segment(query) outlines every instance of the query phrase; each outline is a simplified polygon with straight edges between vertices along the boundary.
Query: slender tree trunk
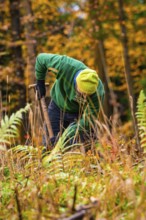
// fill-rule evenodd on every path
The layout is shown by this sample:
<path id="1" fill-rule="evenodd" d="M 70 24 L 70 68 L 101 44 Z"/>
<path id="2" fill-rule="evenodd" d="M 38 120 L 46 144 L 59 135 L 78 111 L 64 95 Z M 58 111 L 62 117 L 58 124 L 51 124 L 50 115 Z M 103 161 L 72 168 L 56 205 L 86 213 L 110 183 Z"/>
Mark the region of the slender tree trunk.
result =
<path id="1" fill-rule="evenodd" d="M 133 124 L 134 130 L 136 135 L 137 143 L 137 150 L 139 150 L 139 145 L 140 147 L 139 141 L 138 130 L 135 113 L 136 111 L 136 102 L 134 93 L 133 88 L 133 80 L 131 74 L 130 60 L 129 56 L 128 43 L 127 31 L 125 23 L 125 13 L 123 4 L 123 0 L 118 0 L 119 8 L 119 19 L 121 30 L 121 37 L 123 49 L 123 54 L 125 69 L 125 77 L 127 86 L 127 90 L 128 94 L 129 105 L 131 112 Z"/>
<path id="2" fill-rule="evenodd" d="M 27 55 L 26 62 L 25 76 L 27 88 L 30 84 L 34 84 L 36 80 L 35 77 L 35 69 L 36 49 L 36 41 L 34 35 L 35 37 L 34 18 L 32 7 L 32 3 L 31 0 L 24 0 L 22 1 L 23 13 L 24 13 L 23 16 L 24 32 L 25 36 L 26 50 Z M 39 132 L 40 132 L 38 128 L 42 123 L 42 122 L 38 114 L 35 115 L 36 109 L 35 110 L 36 106 L 35 94 L 34 89 L 31 90 L 27 89 L 27 101 L 30 102 L 31 102 L 32 106 L 31 107 L 32 111 L 31 113 L 33 121 L 33 123 L 31 119 L 30 121 L 30 115 L 27 119 L 28 123 L 28 132 L 31 137 L 32 142 L 33 144 L 34 139 L 40 135 Z M 36 119 L 37 116 L 37 121 Z"/>
<path id="3" fill-rule="evenodd" d="M 13 94 L 14 92 L 17 96 L 18 97 L 17 100 L 18 103 L 16 105 L 18 109 L 19 109 L 25 106 L 26 104 L 26 89 L 24 75 L 24 63 L 22 54 L 21 39 L 21 32 L 20 13 L 20 0 L 9 0 L 10 6 L 11 25 L 12 41 L 11 51 L 12 53 L 12 60 L 14 64 L 15 78 L 14 82 L 15 83 L 11 82 Z M 20 140 L 21 144 L 25 142 L 24 138 L 24 134 L 25 132 L 23 126 L 21 126 L 20 131 Z M 24 120 L 23 118 L 23 122 L 24 124 Z"/>
<path id="4" fill-rule="evenodd" d="M 109 79 L 108 72 L 106 62 L 105 51 L 104 46 L 104 42 L 101 40 L 99 40 L 95 45 L 95 67 L 97 67 L 99 71 L 99 76 L 104 84 L 105 91 L 105 95 L 104 110 L 107 117 L 110 118 L 110 116 L 117 114 L 118 114 L 118 104 L 116 100 L 116 96 L 113 90 L 109 87 L 110 81 L 110 77 Z"/>
<path id="5" fill-rule="evenodd" d="M 4 17 L 5 15 L 3 10 L 2 10 L 4 6 L 4 0 L 0 0 L 0 24 L 3 25 L 4 21 Z"/>
<path id="6" fill-rule="evenodd" d="M 25 13 L 23 19 L 25 36 L 26 40 L 27 56 L 26 65 L 27 63 L 25 75 L 26 80 L 26 84 L 29 85 L 29 84 L 33 84 L 35 80 L 35 67 L 36 49 L 36 41 L 34 37 L 34 30 L 33 17 L 33 13 L 32 9 L 31 0 L 23 0 L 23 8 L 25 9 L 24 12 Z"/>
<path id="7" fill-rule="evenodd" d="M 2 102 L 2 98 L 1 89 L 0 92 L 0 123 L 3 117 L 3 111 Z"/>
<path id="8" fill-rule="evenodd" d="M 18 80 L 18 82 L 13 85 L 15 89 L 15 92 L 18 92 L 19 96 L 18 101 L 18 108 L 23 107 L 25 107 L 24 106 L 26 102 L 26 90 L 24 78 L 24 63 L 22 55 L 22 51 L 21 44 L 18 43 L 21 41 L 21 30 L 20 17 L 20 13 L 19 8 L 20 0 L 9 0 L 10 4 L 10 8 L 11 24 L 12 42 L 11 50 L 12 54 L 12 59 L 14 63 L 15 69 L 15 74 Z"/>
<path id="9" fill-rule="evenodd" d="M 6 30 L 5 32 L 2 28 L 4 24 L 5 13 L 3 9 L 5 1 L 4 3 L 4 0 L 0 0 L 0 34 L 1 32 L 0 40 L 3 39 L 4 35 L 5 37 Z M 3 45 L 5 44 L 0 42 L 0 65 L 3 65 L 4 62 L 3 61 L 2 56 L 5 55 L 6 47 L 6 45 Z"/>
<path id="10" fill-rule="evenodd" d="M 95 61 L 94 62 L 95 68 L 97 68 L 99 72 L 99 76 L 104 84 L 105 90 L 106 96 L 105 94 L 104 111 L 108 119 L 112 114 L 114 110 L 114 113 L 117 112 L 117 106 L 116 97 L 113 90 L 109 87 L 110 79 L 108 75 L 107 67 L 106 62 L 106 58 L 104 44 L 104 37 L 102 33 L 103 33 L 102 24 L 100 21 L 100 11 L 99 6 L 100 8 L 99 1 L 100 0 L 91 0 L 89 1 L 90 7 L 90 17 L 92 21 L 92 30 L 94 42 L 94 57 Z"/>

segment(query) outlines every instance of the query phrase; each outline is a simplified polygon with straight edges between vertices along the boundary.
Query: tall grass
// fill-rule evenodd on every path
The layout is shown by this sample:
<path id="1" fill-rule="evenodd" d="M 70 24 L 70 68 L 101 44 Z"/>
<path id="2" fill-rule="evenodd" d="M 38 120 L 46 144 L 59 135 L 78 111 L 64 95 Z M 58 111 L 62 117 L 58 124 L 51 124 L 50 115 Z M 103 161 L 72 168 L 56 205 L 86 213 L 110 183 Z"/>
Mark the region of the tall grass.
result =
<path id="1" fill-rule="evenodd" d="M 43 159 L 42 156 L 42 146 L 36 142 L 29 142 L 35 144 L 26 146 L 22 145 L 15 146 L 6 151 L 0 158 L 0 219 L 64 219 L 74 214 L 78 210 L 82 210 L 85 205 L 91 205 L 91 207 L 85 215 L 87 219 L 95 219 L 99 220 L 103 219 L 112 220 L 141 220 L 146 219 L 146 164 L 144 154 L 139 157 L 135 149 L 136 142 L 134 137 L 127 136 L 121 124 L 117 121 L 111 129 L 111 122 L 105 123 L 97 120 L 96 123 L 98 133 L 98 137 L 95 141 L 91 138 L 89 148 L 84 155 L 80 150 L 80 145 L 72 145 L 68 151 L 64 149 L 64 135 L 59 141 L 57 146 L 52 153 Z"/>

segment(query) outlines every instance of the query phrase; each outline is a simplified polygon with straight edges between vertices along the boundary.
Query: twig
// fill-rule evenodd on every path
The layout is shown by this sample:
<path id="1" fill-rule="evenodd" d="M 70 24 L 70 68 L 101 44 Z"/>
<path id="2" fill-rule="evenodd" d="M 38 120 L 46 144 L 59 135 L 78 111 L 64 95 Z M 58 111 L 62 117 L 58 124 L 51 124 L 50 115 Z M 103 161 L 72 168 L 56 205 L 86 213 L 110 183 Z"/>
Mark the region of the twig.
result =
<path id="1" fill-rule="evenodd" d="M 60 220 L 82 220 L 85 216 L 85 215 L 90 213 L 88 212 L 92 209 L 91 208 L 95 207 L 98 203 L 98 201 L 95 201 L 90 204 L 81 206 L 79 206 L 76 210 L 75 208 L 75 213 L 70 216 L 71 217 L 63 218 L 58 219 Z M 93 216 L 89 217 L 91 218 L 87 218 L 91 220 Z"/>
<path id="2" fill-rule="evenodd" d="M 21 206 L 20 205 L 19 196 L 17 188 L 17 186 L 14 191 L 15 191 L 15 197 L 17 208 L 18 218 L 19 220 L 23 220 L 22 215 Z"/>
<path id="3" fill-rule="evenodd" d="M 86 210 L 82 210 L 78 212 L 67 218 L 62 219 L 64 220 L 82 220 L 86 213 Z"/>
<path id="4" fill-rule="evenodd" d="M 77 197 L 77 185 L 75 185 L 74 190 L 74 194 L 72 208 L 72 212 L 76 211 L 75 210 L 75 206 Z"/>

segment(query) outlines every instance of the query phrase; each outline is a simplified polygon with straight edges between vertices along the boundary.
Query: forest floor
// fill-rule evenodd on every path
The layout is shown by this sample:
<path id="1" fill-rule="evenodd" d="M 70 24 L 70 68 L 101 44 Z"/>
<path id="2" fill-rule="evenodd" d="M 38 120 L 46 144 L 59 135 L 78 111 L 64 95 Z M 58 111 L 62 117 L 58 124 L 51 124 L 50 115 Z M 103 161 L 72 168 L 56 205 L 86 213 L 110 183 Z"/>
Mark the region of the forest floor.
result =
<path id="1" fill-rule="evenodd" d="M 99 144 L 94 147 L 94 154 L 91 149 L 84 155 L 77 153 L 67 153 L 57 160 L 51 162 L 49 166 L 45 167 L 43 166 L 41 154 L 41 147 L 34 148 L 30 147 L 24 149 L 22 145 L 16 149 L 1 153 L 0 184 L 0 220 L 27 219 L 37 219 L 42 220 L 47 219 L 86 219 L 109 220 L 146 220 L 146 164 L 144 158 L 137 156 L 133 148 L 135 143 L 131 141 L 128 145 L 120 144 L 117 150 L 113 151 L 112 146 L 105 144 L 102 146 Z M 77 218 L 75 216 L 81 216 Z"/>
<path id="2" fill-rule="evenodd" d="M 127 124 L 120 126 L 114 125 L 110 130 L 106 124 L 98 123 L 98 141 L 89 140 L 88 151 L 84 145 L 85 153 L 83 153 L 81 146 L 69 146 L 71 150 L 65 150 L 61 144 L 64 142 L 58 142 L 58 144 L 51 153 L 42 158 L 42 147 L 40 144 L 30 145 L 26 144 L 20 145 L 16 145 L 15 139 L 18 131 L 17 125 L 21 122 L 22 114 L 28 110 L 28 106 L 10 117 L 6 116 L 1 122 L 0 135 L 0 220 L 43 220 L 47 219 L 62 220 L 74 220 L 78 219 L 91 220 L 146 220 L 146 167 L 145 152 L 138 153 L 136 149 L 136 140 L 131 131 L 131 124 Z M 9 145 L 6 149 L 5 145 Z"/>

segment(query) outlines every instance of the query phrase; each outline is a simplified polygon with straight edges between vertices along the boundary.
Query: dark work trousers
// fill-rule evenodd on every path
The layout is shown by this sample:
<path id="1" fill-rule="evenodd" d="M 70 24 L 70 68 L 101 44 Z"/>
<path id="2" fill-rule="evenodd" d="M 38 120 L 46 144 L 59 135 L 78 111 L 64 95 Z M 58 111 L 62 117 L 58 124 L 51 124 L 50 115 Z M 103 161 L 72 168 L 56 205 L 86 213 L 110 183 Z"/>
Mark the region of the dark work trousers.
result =
<path id="1" fill-rule="evenodd" d="M 49 105 L 48 108 L 48 112 L 52 128 L 54 136 L 50 141 L 51 141 L 52 146 L 55 146 L 55 144 L 59 138 L 59 136 L 61 136 L 64 130 L 71 124 L 78 121 L 79 119 L 79 113 L 70 113 L 64 112 L 57 106 L 53 100 L 51 100 Z M 75 141 L 73 136 L 73 142 L 69 143 L 72 144 L 78 142 L 79 140 L 83 143 L 87 141 L 88 140 L 89 142 L 91 135 L 92 137 L 92 132 L 90 131 L 84 131 L 83 133 L 82 131 Z M 45 138 L 43 136 L 43 144 L 46 148 Z"/>
<path id="2" fill-rule="evenodd" d="M 72 123 L 78 120 L 78 113 L 70 113 L 64 112 L 57 106 L 53 100 L 51 100 L 49 105 L 48 108 L 48 112 L 52 128 L 54 136 L 51 140 L 52 145 L 54 145 L 56 141 L 57 141 L 59 137 L 68 126 Z M 43 140 L 43 145 L 46 146 L 45 139 L 44 137 Z"/>

